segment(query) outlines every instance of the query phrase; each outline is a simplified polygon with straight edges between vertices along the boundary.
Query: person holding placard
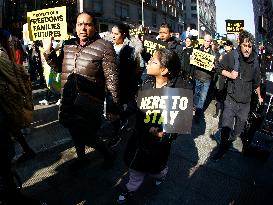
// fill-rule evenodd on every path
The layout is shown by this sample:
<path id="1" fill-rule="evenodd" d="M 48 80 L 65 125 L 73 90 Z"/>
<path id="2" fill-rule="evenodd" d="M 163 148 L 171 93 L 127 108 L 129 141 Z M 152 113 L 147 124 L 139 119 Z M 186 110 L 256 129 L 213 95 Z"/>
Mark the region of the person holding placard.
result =
<path id="1" fill-rule="evenodd" d="M 194 100 L 194 104 L 195 112 L 194 121 L 198 123 L 203 115 L 203 110 L 207 95 L 209 89 L 213 74 L 211 71 L 201 68 L 196 66 L 195 73 L 194 72 L 195 80 L 195 85 Z M 199 49 L 202 51 L 215 56 L 215 52 L 212 50 L 211 45 L 211 36 L 209 35 L 205 35 L 204 37 L 204 41 L 203 46 Z"/>
<path id="2" fill-rule="evenodd" d="M 164 132 L 162 125 L 155 122 L 145 122 L 146 114 L 141 111 L 142 110 L 137 109 L 136 116 L 136 127 L 135 131 L 129 139 L 125 151 L 124 157 L 126 165 L 129 167 L 129 180 L 126 185 L 124 192 L 120 194 L 117 202 L 120 204 L 127 202 L 134 192 L 138 190 L 144 180 L 145 175 L 150 175 L 156 179 L 155 184 L 160 185 L 165 180 L 168 170 L 167 164 L 172 142 L 178 134 L 172 134 Z M 178 86 L 181 79 L 177 77 L 180 70 L 180 60 L 175 52 L 164 48 L 157 50 L 149 61 L 147 67 L 147 74 L 153 77 L 144 82 L 140 90 L 151 89 L 158 89 L 166 87 L 171 87 L 173 88 Z"/>

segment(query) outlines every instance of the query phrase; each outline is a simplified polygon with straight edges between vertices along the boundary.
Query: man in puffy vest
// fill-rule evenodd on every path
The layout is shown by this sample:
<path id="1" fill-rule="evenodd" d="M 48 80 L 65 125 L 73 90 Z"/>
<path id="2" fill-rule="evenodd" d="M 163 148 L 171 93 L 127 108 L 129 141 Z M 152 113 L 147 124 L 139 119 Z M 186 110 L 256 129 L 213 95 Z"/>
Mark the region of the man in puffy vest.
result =
<path id="1" fill-rule="evenodd" d="M 223 113 L 221 135 L 221 142 L 219 146 L 219 150 L 213 155 L 212 159 L 216 161 L 222 158 L 231 145 L 233 140 L 235 140 L 242 132 L 250 110 L 251 95 L 254 89 L 258 95 L 259 103 L 262 103 L 263 101 L 260 90 L 260 71 L 259 66 L 257 62 L 257 55 L 254 49 L 254 38 L 252 34 L 246 31 L 242 31 L 239 36 L 239 45 L 237 49 L 238 55 L 239 65 L 240 69 L 234 69 L 234 67 L 236 60 L 234 60 L 234 52 L 230 52 L 223 56 L 223 58 L 217 66 L 217 72 L 227 77 L 228 82 L 227 87 L 227 94 L 226 99 L 224 103 L 224 108 Z"/>
<path id="2" fill-rule="evenodd" d="M 51 67 L 58 66 L 62 66 L 62 75 L 61 79 L 62 87 L 62 97 L 59 118 L 61 124 L 68 128 L 74 142 L 79 162 L 74 165 L 86 165 L 89 161 L 85 153 L 85 145 L 91 146 L 101 152 L 104 157 L 104 168 L 110 168 L 113 164 L 114 155 L 107 145 L 97 134 L 100 128 L 103 111 L 103 105 L 106 93 L 105 90 L 106 87 L 114 102 L 109 107 L 109 115 L 112 120 L 117 119 L 119 114 L 119 83 L 118 79 L 119 71 L 115 62 L 115 52 L 112 44 L 100 38 L 96 28 L 96 19 L 91 13 L 83 12 L 78 15 L 76 25 L 77 38 L 72 39 L 65 41 L 61 52 L 58 57 L 52 46 L 52 42 L 47 40 L 43 40 L 44 54 L 46 61 Z"/>

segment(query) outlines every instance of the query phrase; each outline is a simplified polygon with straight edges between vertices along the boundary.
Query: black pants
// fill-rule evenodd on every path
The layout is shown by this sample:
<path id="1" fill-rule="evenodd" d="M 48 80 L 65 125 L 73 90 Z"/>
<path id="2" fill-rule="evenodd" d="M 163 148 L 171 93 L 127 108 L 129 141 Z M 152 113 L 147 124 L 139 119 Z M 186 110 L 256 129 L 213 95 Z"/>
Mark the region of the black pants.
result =
<path id="1" fill-rule="evenodd" d="M 227 97 L 224 103 L 223 117 L 222 120 L 222 127 L 228 127 L 229 129 L 234 131 L 234 135 L 237 136 L 241 134 L 244 128 L 250 109 L 250 103 L 239 103 L 234 101 L 231 97 L 227 96 Z"/>
<path id="2" fill-rule="evenodd" d="M 0 173 L 0 201 L 8 201 L 17 190 L 16 185 L 13 179 L 13 175 L 11 170 L 12 166 L 11 161 L 15 154 L 15 151 L 14 144 L 9 133 L 4 128 L 0 128 L 0 162 L 1 166 Z"/>
<path id="3" fill-rule="evenodd" d="M 108 160 L 112 158 L 112 152 L 104 141 L 100 138 L 97 135 L 101 123 L 99 119 L 94 119 L 88 124 L 84 122 L 80 123 L 81 122 L 75 122 L 75 124 L 69 128 L 69 131 L 72 137 L 76 150 L 78 158 L 81 159 L 85 158 L 85 145 L 89 146 L 94 148 L 103 154 L 105 160 Z"/>

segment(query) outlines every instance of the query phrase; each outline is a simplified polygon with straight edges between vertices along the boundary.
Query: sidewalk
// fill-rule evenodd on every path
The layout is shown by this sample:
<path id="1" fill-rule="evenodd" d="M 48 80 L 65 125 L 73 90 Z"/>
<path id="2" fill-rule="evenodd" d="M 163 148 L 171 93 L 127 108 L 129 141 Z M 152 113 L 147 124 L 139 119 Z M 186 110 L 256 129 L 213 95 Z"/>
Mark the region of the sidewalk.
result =
<path id="1" fill-rule="evenodd" d="M 212 150 L 216 147 L 216 143 L 210 136 L 217 128 L 218 120 L 212 117 L 213 113 L 213 106 L 209 106 L 205 115 L 205 120 L 198 125 L 193 123 L 192 135 L 182 135 L 174 142 L 169 162 L 169 171 L 166 182 L 156 187 L 153 179 L 148 177 L 144 184 L 128 204 L 139 205 L 145 204 L 150 205 L 184 205 L 201 205 L 256 204 L 273 205 L 273 154 L 264 162 L 257 157 L 246 157 L 238 152 L 230 152 L 220 161 L 215 163 L 208 160 Z M 23 190 L 26 194 L 45 201 L 49 205 L 74 205 L 78 204 L 99 205 L 115 204 L 122 185 L 127 178 L 127 169 L 123 162 L 124 142 L 119 147 L 115 167 L 107 172 L 101 169 L 103 159 L 101 155 L 92 149 L 88 149 L 88 156 L 91 160 L 90 165 L 77 171 L 72 171 L 69 167 L 76 156 L 69 133 L 58 122 L 58 106 L 52 104 L 48 106 L 35 105 L 34 121 L 31 134 L 27 139 L 32 147 L 38 152 L 37 157 L 17 167 L 23 182 Z M 38 94 L 35 98 L 35 104 L 43 97 Z"/>

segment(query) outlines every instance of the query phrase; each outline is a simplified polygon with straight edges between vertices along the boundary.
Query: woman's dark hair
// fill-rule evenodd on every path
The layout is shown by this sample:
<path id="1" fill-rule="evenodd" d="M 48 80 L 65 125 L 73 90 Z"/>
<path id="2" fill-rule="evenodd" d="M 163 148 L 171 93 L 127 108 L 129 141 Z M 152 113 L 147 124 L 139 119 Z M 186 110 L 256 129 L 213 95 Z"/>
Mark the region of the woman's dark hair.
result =
<path id="1" fill-rule="evenodd" d="M 156 51 L 157 55 L 161 67 L 165 67 L 167 68 L 169 72 L 168 73 L 168 78 L 171 79 L 172 79 L 178 76 L 178 74 L 180 71 L 181 65 L 180 60 L 178 56 L 175 52 L 165 48 L 162 48 Z"/>
<path id="2" fill-rule="evenodd" d="M 114 27 L 118 29 L 118 30 L 121 34 L 125 34 L 123 35 L 128 38 L 130 37 L 129 34 L 129 26 L 124 24 L 117 24 L 112 27 Z"/>
<path id="3" fill-rule="evenodd" d="M 16 50 L 20 50 L 20 51 L 24 52 L 21 42 L 19 39 L 15 39 L 14 42 L 14 47 Z"/>
<path id="4" fill-rule="evenodd" d="M 253 35 L 249 32 L 244 30 L 245 31 L 242 31 L 239 35 L 239 45 L 241 45 L 244 41 L 245 39 L 254 46 L 255 46 L 255 40 Z"/>
<path id="5" fill-rule="evenodd" d="M 15 53 L 13 49 L 14 49 L 12 45 L 11 46 L 11 42 L 9 42 L 9 38 L 11 37 L 11 34 L 7 31 L 3 29 L 0 28 L 0 43 L 6 51 L 11 61 L 15 62 Z"/>

